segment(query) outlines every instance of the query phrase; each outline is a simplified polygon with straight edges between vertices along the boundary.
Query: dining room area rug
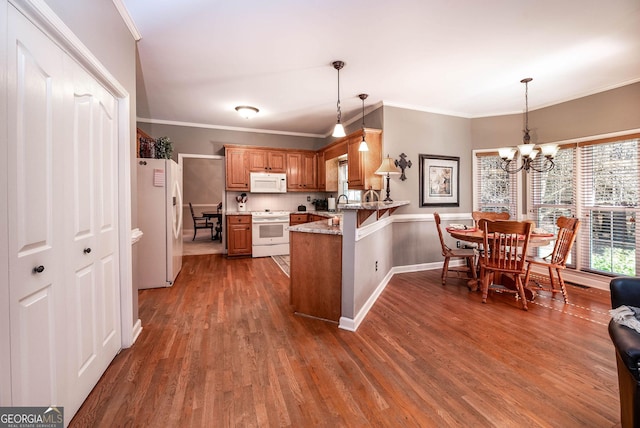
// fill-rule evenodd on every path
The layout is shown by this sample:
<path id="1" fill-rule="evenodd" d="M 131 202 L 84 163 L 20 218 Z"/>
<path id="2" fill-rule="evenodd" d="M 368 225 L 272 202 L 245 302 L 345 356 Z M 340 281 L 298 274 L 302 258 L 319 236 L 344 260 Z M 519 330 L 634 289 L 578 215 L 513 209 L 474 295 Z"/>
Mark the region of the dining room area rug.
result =
<path id="1" fill-rule="evenodd" d="M 284 273 L 288 276 L 290 276 L 290 271 L 289 273 L 290 265 L 290 256 L 288 255 L 277 255 L 275 256 L 271 256 L 272 258 Z"/>

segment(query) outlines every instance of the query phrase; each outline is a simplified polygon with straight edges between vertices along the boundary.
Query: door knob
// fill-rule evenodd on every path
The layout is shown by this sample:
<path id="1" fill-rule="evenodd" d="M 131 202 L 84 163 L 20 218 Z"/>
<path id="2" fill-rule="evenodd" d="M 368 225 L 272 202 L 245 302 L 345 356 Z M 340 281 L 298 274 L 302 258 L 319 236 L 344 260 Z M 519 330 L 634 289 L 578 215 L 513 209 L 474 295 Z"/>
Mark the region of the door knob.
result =
<path id="1" fill-rule="evenodd" d="M 86 248 L 82 251 L 86 254 L 92 253 L 91 252 L 91 248 Z"/>
<path id="2" fill-rule="evenodd" d="M 45 270 L 44 266 L 41 265 L 33 268 L 33 273 L 41 273 Z"/>

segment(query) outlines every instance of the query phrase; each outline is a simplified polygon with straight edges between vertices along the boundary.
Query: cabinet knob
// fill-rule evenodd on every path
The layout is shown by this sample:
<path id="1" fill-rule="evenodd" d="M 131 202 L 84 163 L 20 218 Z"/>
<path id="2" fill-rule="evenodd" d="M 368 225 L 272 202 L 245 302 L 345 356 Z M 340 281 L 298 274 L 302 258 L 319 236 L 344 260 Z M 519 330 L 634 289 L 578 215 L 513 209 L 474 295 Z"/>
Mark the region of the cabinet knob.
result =
<path id="1" fill-rule="evenodd" d="M 82 251 L 86 254 L 92 253 L 90 252 L 92 251 L 91 248 L 87 247 L 89 248 L 86 248 Z"/>
<path id="2" fill-rule="evenodd" d="M 33 268 L 33 273 L 41 273 L 45 270 L 44 266 L 41 265 Z"/>

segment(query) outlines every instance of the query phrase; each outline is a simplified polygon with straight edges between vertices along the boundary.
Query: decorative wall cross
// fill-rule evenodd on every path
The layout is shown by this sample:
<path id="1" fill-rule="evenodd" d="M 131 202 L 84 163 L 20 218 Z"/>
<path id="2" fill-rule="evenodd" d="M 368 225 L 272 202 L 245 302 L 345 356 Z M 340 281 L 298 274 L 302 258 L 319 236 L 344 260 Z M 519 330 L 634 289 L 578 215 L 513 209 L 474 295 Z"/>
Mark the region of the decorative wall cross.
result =
<path id="1" fill-rule="evenodd" d="M 401 168 L 402 173 L 400 177 L 400 180 L 405 181 L 407 178 L 405 174 L 405 168 L 409 167 L 409 169 L 412 165 L 412 162 L 406 160 L 406 154 L 402 153 L 399 155 L 401 159 L 399 160 L 395 160 L 394 162 L 397 167 Z"/>

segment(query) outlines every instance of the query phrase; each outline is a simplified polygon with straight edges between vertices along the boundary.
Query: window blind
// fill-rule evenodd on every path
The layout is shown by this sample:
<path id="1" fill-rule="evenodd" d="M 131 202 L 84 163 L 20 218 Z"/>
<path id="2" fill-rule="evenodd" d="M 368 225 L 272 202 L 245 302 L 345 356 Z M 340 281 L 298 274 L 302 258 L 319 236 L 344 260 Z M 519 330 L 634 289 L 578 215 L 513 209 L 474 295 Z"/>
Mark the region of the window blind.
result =
<path id="1" fill-rule="evenodd" d="M 580 263 L 582 270 L 613 275 L 636 275 L 637 270 L 636 251 L 636 213 L 638 206 L 639 138 L 628 138 L 617 141 L 593 141 L 579 144 L 580 185 L 578 190 L 580 197 L 580 216 L 583 221 L 580 245 Z"/>
<path id="2" fill-rule="evenodd" d="M 476 177 L 474 177 L 474 187 L 475 209 L 480 211 L 495 212 L 509 212 L 512 218 L 517 217 L 517 174 L 509 174 L 500 167 L 501 159 L 497 153 L 479 153 L 475 155 L 476 169 Z"/>
<path id="3" fill-rule="evenodd" d="M 556 220 L 560 217 L 576 217 L 576 145 L 562 145 L 554 159 L 555 167 L 551 171 L 540 173 L 531 171 L 530 212 L 530 218 L 535 222 L 537 227 L 542 228 L 551 233 L 557 234 Z M 535 248 L 536 255 L 543 257 L 551 253 L 555 242 L 551 242 L 548 246 Z M 575 267 L 575 245 L 567 265 Z M 534 166 L 539 168 L 541 164 L 540 160 L 536 158 Z"/>

